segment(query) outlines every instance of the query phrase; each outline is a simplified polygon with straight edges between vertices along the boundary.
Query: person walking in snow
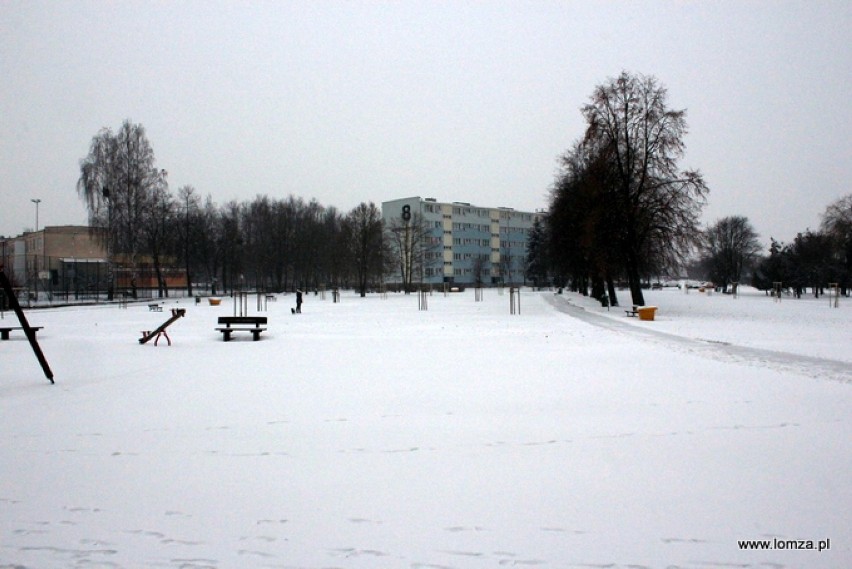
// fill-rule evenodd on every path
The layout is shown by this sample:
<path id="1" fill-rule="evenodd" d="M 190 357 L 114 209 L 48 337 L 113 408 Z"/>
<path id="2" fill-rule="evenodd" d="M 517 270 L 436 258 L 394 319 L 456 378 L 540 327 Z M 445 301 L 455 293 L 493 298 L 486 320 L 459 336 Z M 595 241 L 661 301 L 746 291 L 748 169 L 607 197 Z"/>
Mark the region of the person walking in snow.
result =
<path id="1" fill-rule="evenodd" d="M 301 307 L 303 299 L 302 291 L 299 289 L 297 289 L 296 294 L 296 313 L 301 313 Z"/>

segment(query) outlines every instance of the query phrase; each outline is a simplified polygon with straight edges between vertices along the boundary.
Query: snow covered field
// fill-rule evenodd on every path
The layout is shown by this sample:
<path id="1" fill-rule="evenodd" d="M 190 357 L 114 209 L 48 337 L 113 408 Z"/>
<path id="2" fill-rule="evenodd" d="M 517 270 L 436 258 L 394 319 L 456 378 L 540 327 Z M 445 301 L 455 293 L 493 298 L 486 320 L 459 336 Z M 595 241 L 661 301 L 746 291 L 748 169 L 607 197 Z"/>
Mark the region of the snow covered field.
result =
<path id="1" fill-rule="evenodd" d="M 217 307 L 167 300 L 165 313 L 149 312 L 146 304 L 29 310 L 30 323 L 43 326 L 39 341 L 57 377 L 50 386 L 20 331 L 0 347 L 0 568 L 168 567 L 387 568 L 588 567 L 845 567 L 852 558 L 852 300 L 830 309 L 828 299 L 773 300 L 751 290 L 738 297 L 649 290 L 647 302 L 660 307 L 655 322 L 641 322 L 577 296 L 524 291 L 520 315 L 509 316 L 509 298 L 489 289 L 483 302 L 474 302 L 474 291 L 429 297 L 428 311 L 418 311 L 417 296 L 344 296 L 340 304 L 308 295 L 301 315 L 291 316 L 292 294 L 268 305 L 269 329 L 257 343 L 246 333 L 225 344 L 215 329 L 217 316 L 233 314 L 230 298 Z M 172 347 L 137 344 L 138 331 L 156 327 L 174 306 L 188 310 L 171 328 Z M 738 540 L 769 540 L 785 549 L 741 551 Z M 790 540 L 818 541 L 830 540 L 830 550 L 790 550 Z"/>

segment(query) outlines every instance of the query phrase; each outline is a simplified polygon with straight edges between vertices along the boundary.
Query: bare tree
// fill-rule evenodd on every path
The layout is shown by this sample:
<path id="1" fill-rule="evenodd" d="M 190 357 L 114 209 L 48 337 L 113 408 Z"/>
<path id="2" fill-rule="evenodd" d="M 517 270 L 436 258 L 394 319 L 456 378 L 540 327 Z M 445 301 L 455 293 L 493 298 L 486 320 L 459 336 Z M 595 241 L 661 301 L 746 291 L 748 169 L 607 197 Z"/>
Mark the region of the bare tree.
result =
<path id="1" fill-rule="evenodd" d="M 429 266 L 434 264 L 435 253 L 441 245 L 432 243 L 429 229 L 426 222 L 420 213 L 414 212 L 408 221 L 401 218 L 392 218 L 386 225 L 386 233 L 396 269 L 401 277 L 401 283 L 405 292 L 412 292 L 415 281 L 423 279 L 425 269 Z"/>
<path id="2" fill-rule="evenodd" d="M 244 268 L 243 261 L 245 254 L 244 240 L 242 230 L 242 214 L 243 208 L 237 201 L 230 201 L 220 212 L 220 228 L 217 234 L 217 253 L 220 259 L 219 268 L 221 272 L 221 281 L 224 293 L 230 288 L 232 291 L 241 286 Z"/>
<path id="3" fill-rule="evenodd" d="M 135 273 L 139 257 L 146 245 L 145 225 L 150 219 L 149 215 L 161 175 L 155 167 L 154 154 L 143 127 L 126 120 L 116 134 L 107 128 L 101 130 L 92 140 L 88 156 L 80 161 L 81 175 L 77 183 L 77 192 L 86 203 L 91 225 L 105 230 L 111 255 L 121 255 Z"/>
<path id="4" fill-rule="evenodd" d="M 756 261 L 761 249 L 757 234 L 748 219 L 742 216 L 730 216 L 719 220 L 704 231 L 701 245 L 702 251 L 702 262 L 709 270 L 708 277 L 726 292 L 729 284 L 736 282 L 741 282 L 743 271 Z"/>
<path id="5" fill-rule="evenodd" d="M 211 291 L 215 296 L 218 292 L 216 284 L 222 259 L 218 246 L 221 240 L 222 224 L 222 217 L 219 210 L 209 194 L 205 199 L 203 207 L 199 210 L 197 219 L 195 239 L 194 255 L 197 256 L 198 266 L 203 270 L 205 280 L 211 284 Z"/>
<path id="6" fill-rule="evenodd" d="M 199 228 L 201 221 L 200 199 L 192 185 L 185 185 L 178 189 L 175 206 L 176 211 L 181 211 L 180 215 L 176 217 L 175 222 L 180 238 L 179 256 L 183 259 L 187 284 L 187 295 L 192 296 L 193 267 L 203 265 L 200 253 L 203 246 L 200 239 Z"/>
<path id="7" fill-rule="evenodd" d="M 621 243 L 626 239 L 624 213 L 613 205 L 617 200 L 615 183 L 608 155 L 584 141 L 578 141 L 562 158 L 562 170 L 553 189 L 547 223 L 550 261 L 562 280 L 569 279 L 571 288 L 587 295 L 591 284 L 592 295 L 603 302 L 605 283 L 608 288 L 608 300 L 613 306 L 618 304 L 614 283 L 615 277 L 625 272 Z"/>
<path id="8" fill-rule="evenodd" d="M 821 225 L 822 230 L 831 240 L 837 262 L 842 268 L 838 277 L 842 292 L 845 296 L 852 283 L 852 193 L 840 198 L 828 206 L 823 215 Z"/>
<path id="9" fill-rule="evenodd" d="M 472 269 L 475 285 L 479 287 L 483 286 L 488 280 L 491 270 L 490 256 L 487 254 L 480 254 L 473 258 Z"/>
<path id="10" fill-rule="evenodd" d="M 173 213 L 174 213 L 173 204 L 169 193 L 165 170 L 161 170 L 151 188 L 151 195 L 147 203 L 142 229 L 146 241 L 144 252 L 150 255 L 151 262 L 156 276 L 158 293 L 159 298 L 168 297 L 168 290 L 167 281 L 163 271 L 164 257 L 174 250 L 176 234 Z"/>
<path id="11" fill-rule="evenodd" d="M 667 92 L 654 77 L 622 73 L 617 77 L 595 88 L 590 102 L 581 109 L 588 124 L 584 141 L 592 147 L 594 155 L 605 157 L 609 165 L 607 175 L 611 178 L 610 207 L 624 227 L 618 241 L 634 305 L 644 305 L 644 298 L 641 288 L 641 275 L 653 268 L 651 262 L 666 263 L 682 260 L 699 233 L 698 218 L 708 189 L 699 171 L 679 171 L 678 162 L 685 150 L 683 138 L 687 131 L 684 110 L 672 110 L 667 107 Z M 649 259 L 650 252 L 663 258 Z"/>
<path id="12" fill-rule="evenodd" d="M 383 226 L 381 212 L 373 202 L 367 203 L 363 202 L 348 214 L 345 220 L 345 230 L 347 237 L 353 270 L 357 280 L 357 286 L 361 296 L 366 296 L 368 285 L 371 281 L 380 281 L 383 275 L 386 256 L 384 251 Z"/>

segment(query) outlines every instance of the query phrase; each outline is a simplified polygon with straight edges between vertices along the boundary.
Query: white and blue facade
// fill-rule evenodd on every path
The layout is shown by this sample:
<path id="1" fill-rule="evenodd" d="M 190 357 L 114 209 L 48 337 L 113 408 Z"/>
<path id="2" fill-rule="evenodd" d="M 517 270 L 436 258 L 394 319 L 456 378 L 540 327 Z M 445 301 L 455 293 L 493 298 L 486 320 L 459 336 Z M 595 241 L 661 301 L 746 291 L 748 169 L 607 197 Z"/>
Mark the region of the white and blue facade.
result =
<path id="1" fill-rule="evenodd" d="M 433 198 L 414 197 L 382 202 L 382 216 L 388 226 L 404 227 L 406 212 L 411 222 L 421 219 L 425 229 L 422 245 L 419 249 L 419 273 L 414 281 L 429 284 L 448 283 L 466 285 L 523 284 L 528 239 L 535 220 L 543 216 L 543 212 L 525 212 L 506 207 L 484 207 L 465 202 L 439 202 Z M 388 278 L 389 282 L 400 282 L 399 270 Z"/>

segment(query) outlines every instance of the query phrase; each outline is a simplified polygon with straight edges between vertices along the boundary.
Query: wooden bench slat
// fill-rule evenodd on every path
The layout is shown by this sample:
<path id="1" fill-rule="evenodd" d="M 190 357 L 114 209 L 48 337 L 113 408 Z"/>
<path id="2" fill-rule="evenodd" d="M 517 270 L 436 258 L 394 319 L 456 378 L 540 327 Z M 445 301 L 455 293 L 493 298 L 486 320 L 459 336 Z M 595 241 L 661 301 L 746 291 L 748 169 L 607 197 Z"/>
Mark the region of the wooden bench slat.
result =
<path id="1" fill-rule="evenodd" d="M 243 316 L 239 317 L 218 317 L 218 324 L 223 324 L 229 327 L 233 325 L 249 325 L 258 326 L 267 324 L 267 317 L 263 316 Z"/>

